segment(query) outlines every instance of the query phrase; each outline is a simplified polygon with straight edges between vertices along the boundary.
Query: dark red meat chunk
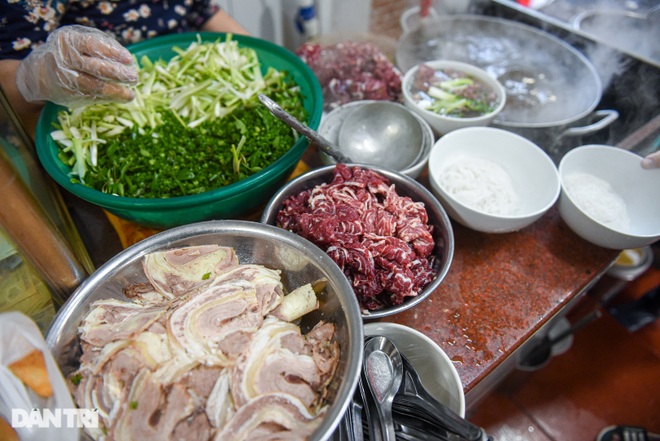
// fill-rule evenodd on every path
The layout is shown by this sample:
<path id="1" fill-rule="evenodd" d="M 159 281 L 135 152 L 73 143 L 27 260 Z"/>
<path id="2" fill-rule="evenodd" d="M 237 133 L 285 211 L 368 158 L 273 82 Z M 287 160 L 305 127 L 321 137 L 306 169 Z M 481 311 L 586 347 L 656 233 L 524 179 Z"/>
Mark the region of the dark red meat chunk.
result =
<path id="1" fill-rule="evenodd" d="M 406 298 L 418 295 L 434 278 L 432 253 L 435 245 L 424 204 L 399 195 L 387 179 L 374 171 L 338 164 L 335 168 L 332 182 L 302 192 L 287 199 L 278 213 L 277 221 L 280 226 L 304 237 L 323 249 L 338 265 L 352 283 L 356 295 L 362 307 L 368 310 L 377 310 L 389 306 L 401 304 Z"/>
<path id="2" fill-rule="evenodd" d="M 328 111 L 340 105 L 357 100 L 382 100 L 399 101 L 401 94 L 401 73 L 374 43 L 366 42 L 357 42 L 348 41 L 337 44 L 322 46 L 316 43 L 305 43 L 295 53 L 310 67 L 317 77 L 323 90 L 324 104 L 324 110 Z"/>

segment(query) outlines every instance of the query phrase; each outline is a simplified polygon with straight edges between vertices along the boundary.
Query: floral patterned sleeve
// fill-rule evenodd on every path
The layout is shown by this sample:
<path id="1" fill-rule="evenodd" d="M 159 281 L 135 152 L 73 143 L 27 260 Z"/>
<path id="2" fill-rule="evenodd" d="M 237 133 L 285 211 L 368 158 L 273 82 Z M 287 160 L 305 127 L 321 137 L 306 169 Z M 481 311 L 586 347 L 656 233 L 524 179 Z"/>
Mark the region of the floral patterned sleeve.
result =
<path id="1" fill-rule="evenodd" d="M 122 44 L 126 45 L 164 34 L 199 30 L 202 25 L 219 9 L 209 0 L 0 0 L 0 6 L 3 11 L 0 21 L 0 59 L 22 59 L 35 47 L 45 41 L 50 32 L 60 26 L 78 24 L 101 29 L 115 36 Z"/>
<path id="2" fill-rule="evenodd" d="M 45 40 L 50 32 L 58 26 L 63 13 L 68 7 L 68 1 L 56 0 L 43 2 L 26 0 L 0 0 L 1 8 L 3 12 L 0 22 L 0 58 L 22 59 L 29 53 L 32 48 Z"/>

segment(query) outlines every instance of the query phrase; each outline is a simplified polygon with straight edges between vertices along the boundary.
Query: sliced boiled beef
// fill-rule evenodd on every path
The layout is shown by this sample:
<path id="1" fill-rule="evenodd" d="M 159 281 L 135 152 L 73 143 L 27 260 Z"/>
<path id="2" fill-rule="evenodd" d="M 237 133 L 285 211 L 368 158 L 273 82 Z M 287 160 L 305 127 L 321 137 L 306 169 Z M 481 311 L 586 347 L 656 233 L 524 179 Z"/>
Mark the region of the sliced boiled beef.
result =
<path id="1" fill-rule="evenodd" d="M 142 266 L 150 283 L 137 283 L 123 289 L 130 294 L 127 300 L 110 299 L 93 302 L 79 329 L 82 352 L 79 369 L 67 377 L 78 407 L 98 409 L 100 426 L 86 429 L 92 439 L 115 440 L 177 440 L 196 441 L 242 439 L 306 439 L 320 423 L 327 407 L 327 389 L 338 364 L 340 349 L 335 339 L 334 324 L 322 322 L 305 336 L 299 326 L 276 316 L 279 306 L 287 303 L 285 290 L 279 270 L 251 264 L 240 265 L 233 249 L 219 246 L 202 246 L 171 250 L 146 256 Z M 310 285 L 304 285 L 305 292 L 315 294 Z"/>

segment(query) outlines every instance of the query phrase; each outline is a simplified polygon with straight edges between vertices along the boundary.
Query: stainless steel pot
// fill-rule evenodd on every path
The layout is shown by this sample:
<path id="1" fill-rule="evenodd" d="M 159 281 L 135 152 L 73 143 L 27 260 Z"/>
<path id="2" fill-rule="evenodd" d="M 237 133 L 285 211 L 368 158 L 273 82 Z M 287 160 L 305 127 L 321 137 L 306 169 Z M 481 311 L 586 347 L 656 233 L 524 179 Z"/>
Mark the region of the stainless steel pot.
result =
<path id="1" fill-rule="evenodd" d="M 605 109 L 593 111 L 586 116 L 575 121 L 560 125 L 552 125 L 536 127 L 525 127 L 502 123 L 495 120 L 493 125 L 516 133 L 530 140 L 543 149 L 553 160 L 558 165 L 562 157 L 571 149 L 584 144 L 583 137 L 596 133 L 608 127 L 611 123 L 617 119 L 619 115 L 616 110 Z"/>
<path id="2" fill-rule="evenodd" d="M 493 125 L 521 134 L 541 146 L 556 160 L 565 152 L 561 151 L 567 139 L 573 139 L 578 146 L 581 136 L 601 130 L 617 119 L 619 113 L 614 110 L 593 111 L 601 100 L 603 87 L 597 71 L 586 57 L 570 45 L 550 34 L 530 26 L 506 19 L 476 15 L 448 15 L 421 22 L 418 26 L 405 32 L 398 42 L 396 54 L 396 64 L 404 72 L 421 62 L 439 59 L 452 59 L 472 64 L 482 68 L 500 81 L 507 91 L 507 103 L 504 109 L 494 121 Z"/>

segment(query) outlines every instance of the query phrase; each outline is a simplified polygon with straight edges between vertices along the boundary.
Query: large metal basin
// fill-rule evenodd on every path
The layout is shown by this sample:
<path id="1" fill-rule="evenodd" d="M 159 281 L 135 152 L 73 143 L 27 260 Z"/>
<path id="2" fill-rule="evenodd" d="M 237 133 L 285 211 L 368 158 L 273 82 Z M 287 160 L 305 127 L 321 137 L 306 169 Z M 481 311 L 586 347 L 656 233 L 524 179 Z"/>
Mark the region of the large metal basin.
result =
<path id="1" fill-rule="evenodd" d="M 336 336 L 341 352 L 338 368 L 330 387 L 328 400 L 330 407 L 324 419 L 311 438 L 318 441 L 328 439 L 332 434 L 353 395 L 361 369 L 363 336 L 362 320 L 357 302 L 350 284 L 337 265 L 317 247 L 299 236 L 276 227 L 248 221 L 209 221 L 174 228 L 150 237 L 124 250 L 101 267 L 84 282 L 57 314 L 46 337 L 46 342 L 64 374 L 68 376 L 79 364 L 80 348 L 77 328 L 89 310 L 89 305 L 96 300 L 108 298 L 126 299 L 121 289 L 130 283 L 148 282 L 142 268 L 142 259 L 146 254 L 167 249 L 193 245 L 218 244 L 234 248 L 242 264 L 253 263 L 280 270 L 284 286 L 289 290 L 320 279 L 327 279 L 327 285 L 324 293 L 320 295 L 320 308 L 302 318 L 300 325 L 304 334 L 321 319 L 336 324 Z"/>

